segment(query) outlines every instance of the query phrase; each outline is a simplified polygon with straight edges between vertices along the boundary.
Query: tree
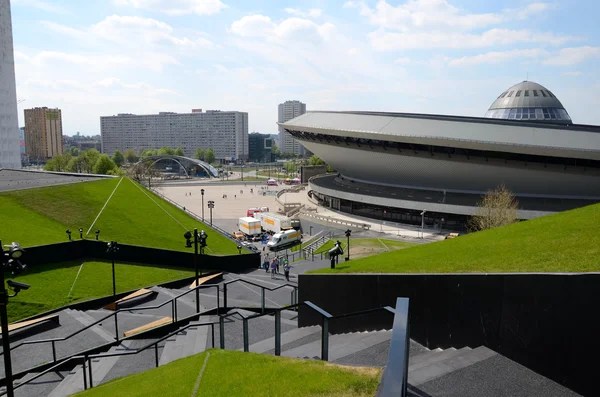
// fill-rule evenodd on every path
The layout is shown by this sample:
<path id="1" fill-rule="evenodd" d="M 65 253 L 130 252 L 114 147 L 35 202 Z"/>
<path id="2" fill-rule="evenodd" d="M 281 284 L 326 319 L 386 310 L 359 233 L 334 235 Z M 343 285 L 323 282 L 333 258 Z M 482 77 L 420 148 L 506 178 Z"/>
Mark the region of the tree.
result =
<path id="1" fill-rule="evenodd" d="M 70 159 L 71 161 L 71 156 L 69 152 L 56 156 L 49 160 L 48 161 L 45 166 L 44 169 L 48 171 L 64 172 L 68 171 L 68 166 Z"/>
<path id="2" fill-rule="evenodd" d="M 109 170 L 113 170 L 116 166 L 115 164 L 108 155 L 104 154 L 102 154 L 94 165 L 93 170 L 95 174 L 107 174 Z"/>
<path id="3" fill-rule="evenodd" d="M 335 170 L 332 166 L 331 164 L 327 164 L 326 171 L 326 172 L 330 173 L 328 172 L 334 172 Z"/>
<path id="4" fill-rule="evenodd" d="M 475 231 L 489 229 L 510 224 L 517 221 L 518 202 L 510 191 L 504 185 L 500 185 L 494 190 L 488 191 L 478 206 L 477 214 L 470 218 L 468 222 L 469 229 Z"/>
<path id="5" fill-rule="evenodd" d="M 79 156 L 80 152 L 78 148 L 74 146 L 71 146 L 68 150 L 71 155 L 71 156 L 75 157 Z"/>
<path id="6" fill-rule="evenodd" d="M 215 161 L 215 154 L 212 148 L 208 148 L 205 152 L 205 157 L 204 161 L 210 164 Z"/>
<path id="7" fill-rule="evenodd" d="M 80 173 L 86 172 L 85 171 L 85 159 L 84 157 L 80 155 L 81 156 L 73 157 L 69 162 L 67 168 L 69 172 Z"/>
<path id="8" fill-rule="evenodd" d="M 159 149 L 157 155 L 174 155 L 175 153 L 175 149 L 168 147 L 161 147 L 163 148 Z"/>
<path id="9" fill-rule="evenodd" d="M 174 154 L 178 156 L 185 156 L 183 149 L 179 147 L 180 148 L 175 149 Z"/>
<path id="10" fill-rule="evenodd" d="M 294 162 L 292 161 L 290 161 L 285 163 L 284 167 L 287 173 L 292 173 L 296 171 L 296 166 Z"/>
<path id="11" fill-rule="evenodd" d="M 312 165 L 321 165 L 324 163 L 322 159 L 321 159 L 317 156 L 316 155 L 312 155 L 309 160 L 309 164 Z"/>
<path id="12" fill-rule="evenodd" d="M 132 164 L 136 162 L 138 159 L 138 158 L 135 153 L 132 149 L 128 149 L 125 153 L 124 156 L 128 163 Z"/>
<path id="13" fill-rule="evenodd" d="M 147 157 L 157 155 L 157 151 L 155 150 L 150 149 L 146 149 L 142 151 L 141 150 L 140 159 L 143 159 Z"/>
<path id="14" fill-rule="evenodd" d="M 117 150 L 113 153 L 112 160 L 115 164 L 117 167 L 121 167 L 125 161 L 125 158 L 121 151 Z"/>
<path id="15" fill-rule="evenodd" d="M 94 167 L 96 163 L 100 157 L 100 153 L 95 149 L 88 149 L 84 151 L 79 156 L 83 158 L 83 168 L 85 173 L 94 173 Z"/>
<path id="16" fill-rule="evenodd" d="M 199 160 L 204 161 L 205 157 L 205 153 L 206 153 L 205 149 L 197 148 L 195 152 L 194 157 L 195 158 Z"/>

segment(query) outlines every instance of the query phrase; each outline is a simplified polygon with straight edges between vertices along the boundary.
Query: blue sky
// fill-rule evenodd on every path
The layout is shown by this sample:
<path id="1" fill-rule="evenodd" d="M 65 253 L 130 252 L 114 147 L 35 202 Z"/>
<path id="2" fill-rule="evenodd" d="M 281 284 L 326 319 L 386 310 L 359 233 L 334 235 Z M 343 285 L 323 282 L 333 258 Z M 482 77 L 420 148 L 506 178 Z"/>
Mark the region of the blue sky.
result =
<path id="1" fill-rule="evenodd" d="M 294 98 L 306 102 L 308 110 L 372 110 L 482 116 L 494 99 L 508 87 L 526 79 L 543 84 L 558 96 L 576 124 L 600 124 L 600 30 L 597 19 L 600 2 L 591 0 L 547 1 L 511 0 L 310 1 L 154 0 L 11 0 L 17 88 L 21 126 L 24 108 L 38 106 L 61 107 L 65 134 L 99 134 L 99 116 L 121 113 L 147 114 L 162 111 L 188 112 L 193 108 L 247 111 L 250 131 L 276 133 L 277 103 Z"/>

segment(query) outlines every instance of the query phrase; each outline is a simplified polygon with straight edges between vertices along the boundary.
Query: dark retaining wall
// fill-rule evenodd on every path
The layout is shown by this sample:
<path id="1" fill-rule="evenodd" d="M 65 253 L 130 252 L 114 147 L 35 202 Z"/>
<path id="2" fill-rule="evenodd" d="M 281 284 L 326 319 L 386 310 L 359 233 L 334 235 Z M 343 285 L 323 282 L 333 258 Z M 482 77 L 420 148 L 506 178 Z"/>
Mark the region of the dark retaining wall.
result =
<path id="1" fill-rule="evenodd" d="M 600 353 L 600 319 L 598 315 L 600 304 L 600 273 L 582 274 L 418 274 L 362 275 L 358 274 L 320 275 L 299 275 L 299 300 L 313 302 L 334 315 L 394 304 L 397 297 L 410 297 L 410 336 L 430 349 L 484 345 L 529 368 L 579 393 L 590 396 L 597 392 L 596 379 L 596 358 Z M 346 320 L 333 320 L 329 330 L 334 333 L 373 329 L 390 328 L 393 320 L 389 314 L 380 313 Z M 299 327 L 319 324 L 321 320 L 310 308 L 300 306 Z"/>
<path id="2" fill-rule="evenodd" d="M 23 257 L 23 262 L 31 267 L 41 264 L 89 258 L 94 258 L 110 260 L 111 256 L 106 251 L 107 243 L 102 241 L 88 240 L 74 240 L 69 242 L 24 248 L 27 252 Z M 119 244 L 119 249 L 115 257 L 116 261 L 137 262 L 142 264 L 187 267 L 193 268 L 193 248 L 188 252 L 176 251 L 123 244 Z M 253 268 L 258 268 L 260 264 L 260 253 L 249 253 L 251 254 L 221 256 L 205 255 L 199 256 L 199 268 L 219 271 L 240 272 Z"/>

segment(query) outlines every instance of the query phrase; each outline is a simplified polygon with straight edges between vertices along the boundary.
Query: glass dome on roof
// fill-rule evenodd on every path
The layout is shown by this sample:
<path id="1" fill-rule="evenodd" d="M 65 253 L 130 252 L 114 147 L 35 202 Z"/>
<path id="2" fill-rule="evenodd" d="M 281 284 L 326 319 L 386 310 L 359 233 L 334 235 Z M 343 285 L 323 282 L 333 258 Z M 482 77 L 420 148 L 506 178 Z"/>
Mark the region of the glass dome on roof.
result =
<path id="1" fill-rule="evenodd" d="M 549 122 L 554 123 L 567 124 L 571 124 L 572 120 L 561 103 L 552 92 L 543 86 L 534 82 L 524 81 L 511 87 L 503 92 L 492 104 L 486 113 L 484 117 L 491 118 Z"/>

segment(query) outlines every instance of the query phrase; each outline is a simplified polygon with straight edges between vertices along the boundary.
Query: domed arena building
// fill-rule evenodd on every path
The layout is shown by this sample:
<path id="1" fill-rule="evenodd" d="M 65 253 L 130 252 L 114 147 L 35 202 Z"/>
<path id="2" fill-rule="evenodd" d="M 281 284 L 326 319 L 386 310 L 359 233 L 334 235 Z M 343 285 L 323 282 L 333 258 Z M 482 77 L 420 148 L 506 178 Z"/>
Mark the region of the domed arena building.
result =
<path id="1" fill-rule="evenodd" d="M 425 210 L 425 221 L 429 226 L 464 229 L 468 216 L 475 214 L 482 195 L 502 184 L 508 187 L 519 200 L 519 218 L 528 219 L 590 204 L 600 201 L 600 126 L 574 125 L 568 113 L 554 93 L 537 83 L 524 81 L 502 92 L 482 117 L 464 117 L 456 116 L 354 111 L 346 112 L 312 111 L 279 125 L 307 148 L 335 168 L 338 174 L 315 177 L 309 181 L 309 194 L 323 204 L 336 210 L 366 217 L 405 223 L 421 224 L 421 213 Z"/>

